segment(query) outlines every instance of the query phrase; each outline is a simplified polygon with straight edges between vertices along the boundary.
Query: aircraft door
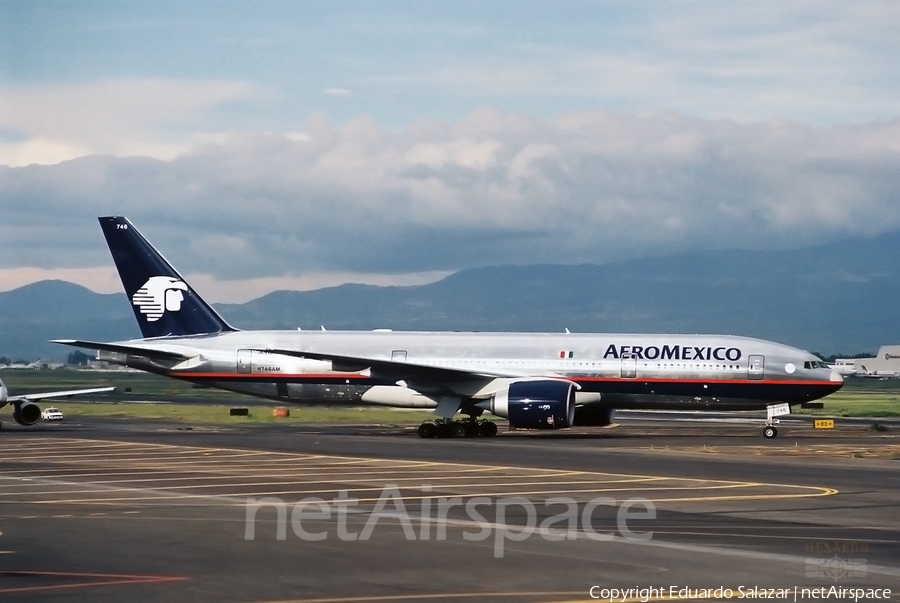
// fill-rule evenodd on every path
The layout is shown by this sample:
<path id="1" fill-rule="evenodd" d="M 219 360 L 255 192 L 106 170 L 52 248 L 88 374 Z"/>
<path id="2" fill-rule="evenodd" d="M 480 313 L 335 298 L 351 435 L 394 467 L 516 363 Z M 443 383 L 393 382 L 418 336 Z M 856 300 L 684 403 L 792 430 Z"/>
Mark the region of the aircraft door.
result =
<path id="1" fill-rule="evenodd" d="M 240 349 L 237 352 L 237 373 L 242 374 L 250 374 L 252 365 L 252 350 Z"/>
<path id="2" fill-rule="evenodd" d="M 748 379 L 753 380 L 760 380 L 764 379 L 764 375 L 765 357 L 762 355 L 750 355 L 749 360 Z"/>
<path id="3" fill-rule="evenodd" d="M 621 374 L 620 372 L 622 378 L 636 378 L 636 358 L 623 358 L 621 361 Z"/>

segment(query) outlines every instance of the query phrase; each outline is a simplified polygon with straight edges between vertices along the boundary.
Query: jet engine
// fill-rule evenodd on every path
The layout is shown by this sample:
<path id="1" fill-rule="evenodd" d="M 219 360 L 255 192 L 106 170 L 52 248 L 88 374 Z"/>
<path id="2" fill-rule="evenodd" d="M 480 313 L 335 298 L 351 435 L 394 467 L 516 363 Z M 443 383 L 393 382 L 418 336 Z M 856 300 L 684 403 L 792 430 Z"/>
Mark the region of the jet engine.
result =
<path id="1" fill-rule="evenodd" d="M 487 404 L 478 406 L 485 408 L 496 415 L 508 419 L 510 427 L 537 429 L 559 429 L 571 427 L 574 423 L 575 405 L 575 385 L 569 381 L 544 379 L 546 380 L 526 380 L 513 382 L 496 394 Z"/>
<path id="2" fill-rule="evenodd" d="M 25 426 L 31 426 L 38 422 L 41 418 L 41 412 L 39 406 L 30 402 L 23 402 L 23 403 L 16 405 L 13 415 L 14 420 L 19 424 Z"/>

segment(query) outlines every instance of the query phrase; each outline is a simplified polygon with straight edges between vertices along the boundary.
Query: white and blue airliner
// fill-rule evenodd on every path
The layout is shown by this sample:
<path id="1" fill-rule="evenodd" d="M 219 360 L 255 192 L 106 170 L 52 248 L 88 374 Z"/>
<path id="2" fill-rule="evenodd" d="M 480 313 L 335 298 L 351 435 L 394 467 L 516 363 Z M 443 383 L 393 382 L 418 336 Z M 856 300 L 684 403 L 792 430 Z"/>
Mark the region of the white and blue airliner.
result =
<path id="1" fill-rule="evenodd" d="M 142 339 L 106 343 L 80 340 L 57 340 L 64 344 L 96 350 L 100 359 L 197 384 L 296 404 L 320 403 L 434 409 L 435 419 L 422 423 L 417 431 L 422 437 L 496 435 L 496 424 L 481 417 L 486 412 L 504 418 L 515 428 L 548 429 L 610 425 L 616 409 L 714 410 L 719 411 L 769 409 L 763 435 L 776 437 L 777 416 L 790 412 L 790 406 L 814 401 L 841 389 L 844 378 L 814 355 L 800 349 L 760 339 L 726 335 L 676 334 L 619 334 L 350 331 L 274 331 L 238 330 L 227 323 L 124 217 L 101 217 L 99 221 L 142 333 Z"/>

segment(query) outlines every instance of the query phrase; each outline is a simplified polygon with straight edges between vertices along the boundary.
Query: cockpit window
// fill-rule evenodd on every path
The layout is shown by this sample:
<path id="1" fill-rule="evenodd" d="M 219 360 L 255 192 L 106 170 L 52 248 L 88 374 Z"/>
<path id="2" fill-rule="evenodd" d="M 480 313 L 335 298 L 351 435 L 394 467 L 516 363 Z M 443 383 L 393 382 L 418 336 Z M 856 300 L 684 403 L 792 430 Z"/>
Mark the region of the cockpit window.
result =
<path id="1" fill-rule="evenodd" d="M 829 368 L 826 362 L 822 361 L 804 361 L 804 369 L 814 369 Z"/>

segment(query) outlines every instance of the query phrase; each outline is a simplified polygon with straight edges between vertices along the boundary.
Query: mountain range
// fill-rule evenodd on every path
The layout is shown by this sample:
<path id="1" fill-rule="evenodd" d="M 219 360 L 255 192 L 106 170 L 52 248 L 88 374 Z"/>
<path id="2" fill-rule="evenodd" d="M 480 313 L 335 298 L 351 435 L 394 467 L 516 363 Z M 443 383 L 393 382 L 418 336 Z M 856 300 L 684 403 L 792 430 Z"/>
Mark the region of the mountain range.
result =
<path id="1" fill-rule="evenodd" d="M 827 354 L 875 351 L 879 345 L 900 342 L 900 232 L 872 238 L 856 238 L 803 249 L 779 251 L 715 250 L 622 261 L 604 264 L 497 266 L 462 270 L 432 284 L 404 287 L 385 287 L 351 284 L 311 291 L 277 291 L 243 304 L 216 304 L 216 308 L 230 324 L 243 329 L 353 329 L 523 331 L 724 333 L 761 337 Z M 0 294 L 0 355 L 18 359 L 64 359 L 71 350 L 46 341 L 55 338 L 117 340 L 141 336 L 125 294 L 98 294 L 77 285 L 61 281 L 43 281 Z"/>

